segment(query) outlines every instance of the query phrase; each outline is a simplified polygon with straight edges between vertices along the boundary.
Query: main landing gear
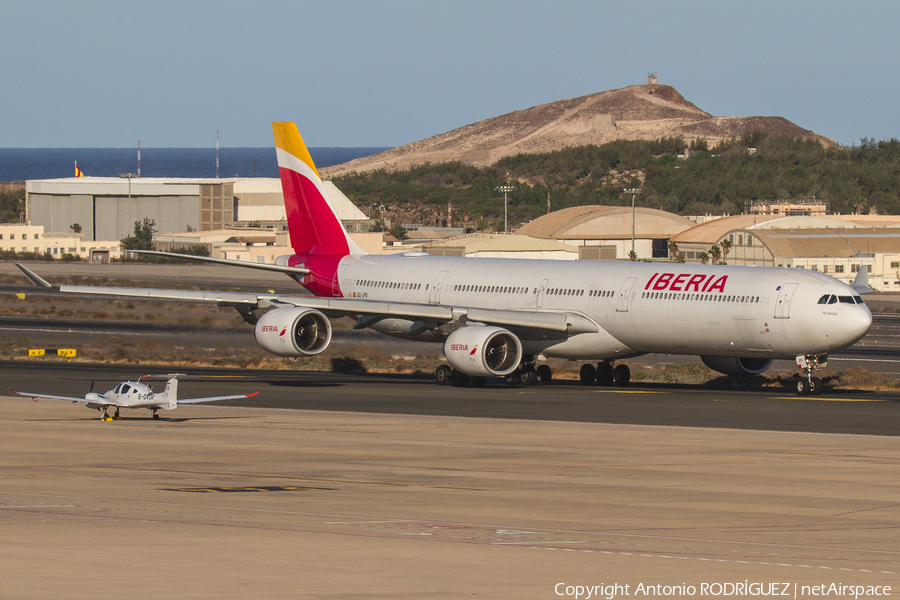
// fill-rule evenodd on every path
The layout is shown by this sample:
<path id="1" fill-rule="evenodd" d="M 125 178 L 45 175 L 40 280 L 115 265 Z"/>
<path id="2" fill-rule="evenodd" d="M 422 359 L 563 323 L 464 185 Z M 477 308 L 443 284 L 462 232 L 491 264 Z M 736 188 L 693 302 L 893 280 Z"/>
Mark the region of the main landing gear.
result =
<path id="1" fill-rule="evenodd" d="M 796 357 L 797 366 L 801 371 L 794 380 L 794 385 L 798 395 L 820 395 L 823 389 L 823 383 L 821 379 L 813 376 L 814 369 L 827 366 L 827 355 L 806 354 Z"/>
<path id="2" fill-rule="evenodd" d="M 109 416 L 108 411 L 108 407 L 104 406 L 101 410 L 101 421 L 112 421 L 113 417 Z"/>
<path id="3" fill-rule="evenodd" d="M 629 367 L 624 364 L 620 364 L 613 367 L 611 363 L 607 361 L 599 362 L 596 366 L 589 363 L 582 366 L 580 372 L 580 379 L 583 385 L 590 385 L 596 382 L 599 386 L 607 386 L 611 385 L 626 386 L 630 381 L 631 375 Z"/>

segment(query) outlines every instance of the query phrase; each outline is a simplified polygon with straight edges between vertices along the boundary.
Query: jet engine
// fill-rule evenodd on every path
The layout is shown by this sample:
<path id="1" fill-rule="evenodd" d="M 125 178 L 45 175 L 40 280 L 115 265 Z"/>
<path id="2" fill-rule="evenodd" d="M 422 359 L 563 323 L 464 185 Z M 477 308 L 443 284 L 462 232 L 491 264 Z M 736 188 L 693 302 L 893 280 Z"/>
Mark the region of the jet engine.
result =
<path id="1" fill-rule="evenodd" d="M 296 307 L 298 308 L 280 308 L 267 312 L 260 317 L 255 328 L 255 337 L 260 346 L 268 352 L 278 356 L 286 357 L 309 356 L 319 354 L 327 348 L 331 340 L 332 330 L 329 320 L 323 313 L 313 309 Z"/>
<path id="2" fill-rule="evenodd" d="M 502 328 L 489 326 L 466 326 L 452 332 L 445 341 L 443 351 L 451 367 L 471 376 L 503 376 L 513 372 L 520 364 L 522 357 L 522 348 L 520 340 L 508 330 Z"/>
<path id="3" fill-rule="evenodd" d="M 734 357 L 701 356 L 702 362 L 711 369 L 724 374 L 731 375 L 737 375 L 760 374 L 767 370 L 772 364 L 774 360 L 762 358 Z"/>

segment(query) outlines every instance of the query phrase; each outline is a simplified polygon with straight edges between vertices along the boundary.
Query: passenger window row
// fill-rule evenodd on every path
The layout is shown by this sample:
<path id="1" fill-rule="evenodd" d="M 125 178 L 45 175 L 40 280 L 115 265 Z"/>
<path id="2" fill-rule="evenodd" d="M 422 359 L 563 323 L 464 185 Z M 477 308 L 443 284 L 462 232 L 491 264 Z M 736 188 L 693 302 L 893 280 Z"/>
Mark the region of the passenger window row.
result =
<path id="1" fill-rule="evenodd" d="M 361 280 L 357 280 L 356 285 L 363 287 L 381 288 L 398 289 L 402 289 L 406 290 L 410 289 L 415 290 L 421 289 L 422 283 L 387 282 L 385 281 Z"/>
<path id="2" fill-rule="evenodd" d="M 580 296 L 584 294 L 584 289 L 569 289 L 551 288 L 547 290 L 548 295 L 571 295 Z"/>
<path id="3" fill-rule="evenodd" d="M 742 296 L 718 294 L 688 293 L 660 292 L 644 292 L 641 298 L 650 299 L 675 300 L 702 301 L 725 302 L 738 302 L 757 303 L 761 300 L 759 296 Z"/>
<path id="4" fill-rule="evenodd" d="M 840 302 L 840 303 L 855 304 L 864 304 L 864 299 L 860 296 L 839 296 L 826 294 L 820 297 L 817 304 L 834 304 Z"/>
<path id="5" fill-rule="evenodd" d="M 590 296 L 597 297 L 613 297 L 613 291 L 609 290 L 593 290 L 590 292 Z"/>
<path id="6" fill-rule="evenodd" d="M 527 293 L 529 287 L 501 286 L 491 286 L 468 284 L 466 285 L 458 284 L 453 286 L 453 291 L 466 292 L 474 292 L 478 293 L 482 292 L 489 293 L 513 293 L 518 294 Z"/>

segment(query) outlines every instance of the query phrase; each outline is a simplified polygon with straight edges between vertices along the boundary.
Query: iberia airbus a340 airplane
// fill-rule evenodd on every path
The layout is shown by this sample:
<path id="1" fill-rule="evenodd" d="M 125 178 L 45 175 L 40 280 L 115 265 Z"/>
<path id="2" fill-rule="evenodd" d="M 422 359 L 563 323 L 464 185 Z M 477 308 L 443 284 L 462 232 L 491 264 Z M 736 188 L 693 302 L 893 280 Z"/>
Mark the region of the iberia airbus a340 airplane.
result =
<path id="1" fill-rule="evenodd" d="M 626 364 L 613 365 L 615 360 L 651 353 L 698 355 L 708 367 L 726 374 L 758 374 L 769 368 L 774 359 L 794 359 L 802 374 L 795 380 L 798 394 L 819 393 L 823 384 L 813 374 L 829 354 L 849 347 L 866 335 L 873 317 L 857 291 L 866 287 L 865 267 L 852 287 L 824 274 L 798 269 L 622 262 L 485 259 L 431 256 L 419 251 L 386 256 L 366 254 L 349 238 L 337 215 L 295 124 L 274 122 L 273 127 L 293 255 L 279 257 L 273 266 L 206 257 L 207 261 L 285 272 L 314 296 L 60 285 L 59 291 L 202 301 L 233 306 L 255 327 L 256 340 L 267 352 L 284 357 L 312 356 L 325 350 L 333 337 L 329 318 L 351 316 L 357 329 L 368 328 L 399 338 L 428 339 L 442 344 L 447 363 L 434 373 L 439 384 L 483 385 L 488 377 L 506 377 L 508 382 L 528 384 L 549 382 L 553 373 L 538 360 L 549 356 L 589 362 L 580 369 L 583 384 L 627 384 L 631 376 Z M 49 283 L 20 265 L 34 284 L 50 287 Z"/>

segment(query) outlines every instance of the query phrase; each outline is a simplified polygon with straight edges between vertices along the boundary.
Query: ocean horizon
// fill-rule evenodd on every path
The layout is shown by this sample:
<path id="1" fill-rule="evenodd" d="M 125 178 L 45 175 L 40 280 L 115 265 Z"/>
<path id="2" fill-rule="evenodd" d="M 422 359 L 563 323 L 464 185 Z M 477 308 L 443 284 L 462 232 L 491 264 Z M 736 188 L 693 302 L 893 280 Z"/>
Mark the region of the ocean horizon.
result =
<path id="1" fill-rule="evenodd" d="M 75 162 L 85 176 L 117 177 L 120 173 L 138 173 L 137 148 L 0 148 L 0 182 L 9 182 L 70 177 L 75 176 Z M 141 175 L 145 177 L 216 178 L 216 148 L 141 148 Z M 219 176 L 223 178 L 232 177 L 279 177 L 275 147 L 254 148 L 219 148 Z M 389 147 L 310 147 L 309 151 L 317 167 L 321 168 L 342 163 L 389 149 Z"/>

